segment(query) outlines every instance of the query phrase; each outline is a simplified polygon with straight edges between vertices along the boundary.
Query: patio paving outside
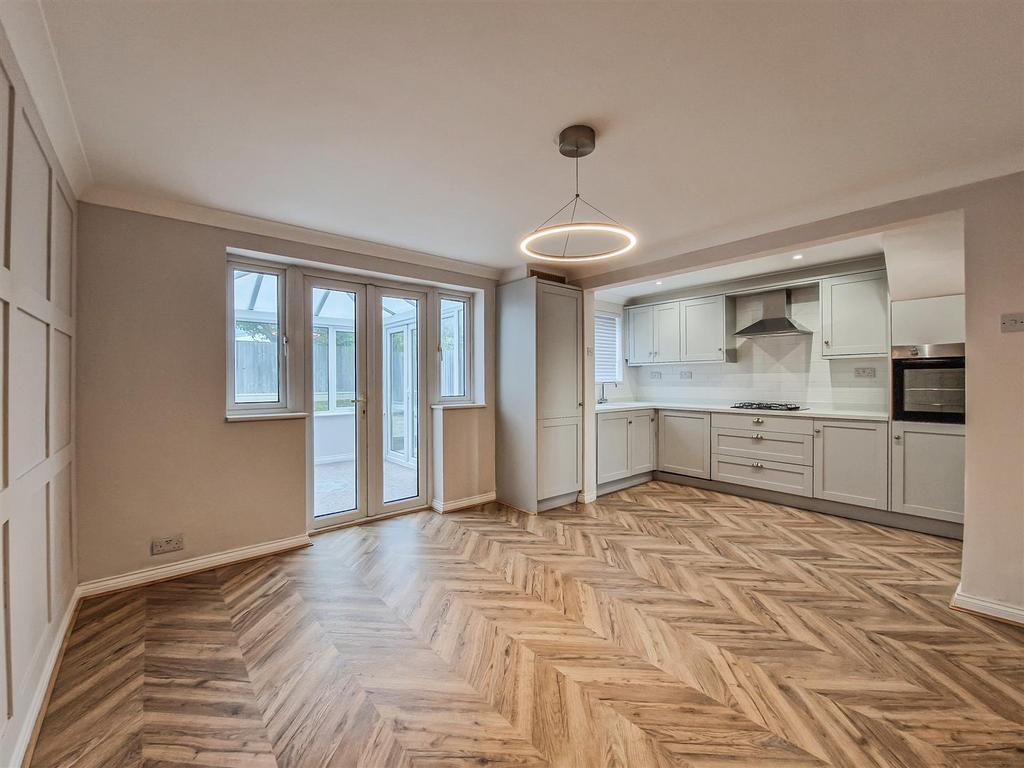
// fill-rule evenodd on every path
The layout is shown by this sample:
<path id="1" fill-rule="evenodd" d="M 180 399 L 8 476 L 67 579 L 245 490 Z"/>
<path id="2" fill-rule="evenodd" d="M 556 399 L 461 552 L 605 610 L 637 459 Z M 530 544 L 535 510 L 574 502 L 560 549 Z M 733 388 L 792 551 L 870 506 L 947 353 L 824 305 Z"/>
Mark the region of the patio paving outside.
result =
<path id="1" fill-rule="evenodd" d="M 354 508 L 356 495 L 355 474 L 355 461 L 350 460 L 317 465 L 314 466 L 314 486 L 315 504 L 314 513 L 317 517 Z M 417 470 L 391 461 L 385 461 L 384 476 L 385 493 L 384 498 L 389 501 L 412 497 L 418 495 Z"/>

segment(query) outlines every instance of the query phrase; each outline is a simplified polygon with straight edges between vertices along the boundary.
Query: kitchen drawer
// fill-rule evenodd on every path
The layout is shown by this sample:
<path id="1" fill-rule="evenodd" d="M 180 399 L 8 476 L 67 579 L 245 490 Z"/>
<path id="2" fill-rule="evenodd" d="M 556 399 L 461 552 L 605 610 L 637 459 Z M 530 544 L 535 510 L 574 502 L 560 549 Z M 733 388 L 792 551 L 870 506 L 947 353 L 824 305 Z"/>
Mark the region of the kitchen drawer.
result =
<path id="1" fill-rule="evenodd" d="M 803 496 L 811 497 L 813 492 L 813 468 L 809 466 L 768 461 L 752 460 L 728 456 L 712 455 L 712 480 L 732 483 Z"/>
<path id="2" fill-rule="evenodd" d="M 736 429 L 719 427 L 713 429 L 711 452 L 718 455 L 798 464 L 810 466 L 813 462 L 813 437 L 809 435 L 763 431 L 751 429 Z"/>
<path id="3" fill-rule="evenodd" d="M 812 420 L 807 418 L 778 416 L 747 412 L 748 413 L 712 413 L 712 427 L 756 430 L 760 432 L 777 432 L 812 435 Z"/>

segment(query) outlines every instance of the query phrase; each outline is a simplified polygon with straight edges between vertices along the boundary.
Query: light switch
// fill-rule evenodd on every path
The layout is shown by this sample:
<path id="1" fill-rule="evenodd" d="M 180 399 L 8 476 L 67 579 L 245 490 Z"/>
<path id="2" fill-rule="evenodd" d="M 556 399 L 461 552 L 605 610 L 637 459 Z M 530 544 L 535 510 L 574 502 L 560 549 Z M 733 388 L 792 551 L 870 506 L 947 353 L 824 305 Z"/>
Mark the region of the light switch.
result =
<path id="1" fill-rule="evenodd" d="M 1024 313 L 1006 313 L 1001 316 L 1001 332 L 1004 333 L 1024 331 Z"/>

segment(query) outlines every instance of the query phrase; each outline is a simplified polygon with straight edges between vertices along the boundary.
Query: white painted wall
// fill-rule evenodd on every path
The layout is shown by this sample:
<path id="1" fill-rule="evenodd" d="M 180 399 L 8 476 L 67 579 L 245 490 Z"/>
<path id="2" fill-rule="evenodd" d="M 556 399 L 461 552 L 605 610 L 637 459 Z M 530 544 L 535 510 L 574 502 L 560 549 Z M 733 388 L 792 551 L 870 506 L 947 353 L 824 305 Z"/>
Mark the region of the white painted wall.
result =
<path id="1" fill-rule="evenodd" d="M 0 623 L 0 765 L 17 765 L 29 739 L 71 611 L 77 579 L 74 473 L 75 451 L 75 276 L 74 241 L 76 206 L 70 186 L 33 103 L 6 37 L 0 32 L 0 180 L 0 219 L 9 214 L 10 240 L 0 260 L 0 409 L 8 418 L 0 421 L 0 578 L 5 595 Z"/>

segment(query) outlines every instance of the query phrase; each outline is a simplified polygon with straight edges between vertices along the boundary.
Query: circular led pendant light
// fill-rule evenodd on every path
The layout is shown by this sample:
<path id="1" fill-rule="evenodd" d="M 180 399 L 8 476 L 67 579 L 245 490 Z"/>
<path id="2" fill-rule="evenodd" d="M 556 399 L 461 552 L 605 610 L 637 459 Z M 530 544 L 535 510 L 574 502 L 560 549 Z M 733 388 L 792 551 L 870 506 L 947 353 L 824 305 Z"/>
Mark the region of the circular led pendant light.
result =
<path id="1" fill-rule="evenodd" d="M 593 152 L 596 145 L 595 130 L 585 125 L 572 125 L 559 134 L 559 150 L 562 155 L 576 160 L 576 191 L 574 197 L 523 239 L 519 246 L 523 254 L 532 258 L 552 262 L 574 263 L 595 261 L 614 257 L 632 250 L 637 244 L 637 235 L 585 200 L 579 193 L 579 159 Z M 583 212 L 581 205 L 586 206 L 602 220 L 577 219 Z M 549 223 L 571 207 L 568 222 Z"/>

